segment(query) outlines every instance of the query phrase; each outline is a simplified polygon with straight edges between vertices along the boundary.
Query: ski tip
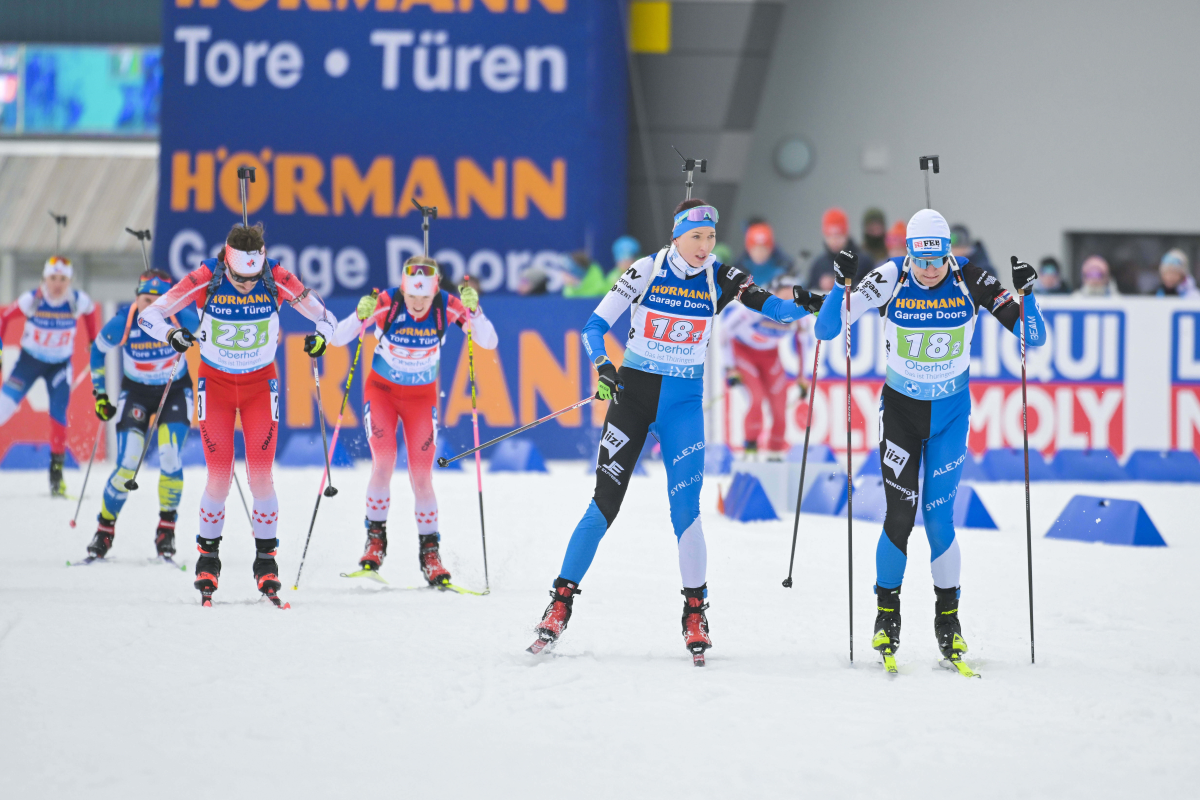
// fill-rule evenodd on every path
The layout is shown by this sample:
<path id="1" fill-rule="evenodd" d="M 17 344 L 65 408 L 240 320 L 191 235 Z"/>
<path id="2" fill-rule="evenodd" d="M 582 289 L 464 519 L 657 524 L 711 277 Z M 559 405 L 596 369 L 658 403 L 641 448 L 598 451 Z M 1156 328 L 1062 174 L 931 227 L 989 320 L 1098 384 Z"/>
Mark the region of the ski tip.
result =
<path id="1" fill-rule="evenodd" d="M 539 638 L 525 650 L 527 652 L 534 655 L 542 653 L 550 642 Z"/>

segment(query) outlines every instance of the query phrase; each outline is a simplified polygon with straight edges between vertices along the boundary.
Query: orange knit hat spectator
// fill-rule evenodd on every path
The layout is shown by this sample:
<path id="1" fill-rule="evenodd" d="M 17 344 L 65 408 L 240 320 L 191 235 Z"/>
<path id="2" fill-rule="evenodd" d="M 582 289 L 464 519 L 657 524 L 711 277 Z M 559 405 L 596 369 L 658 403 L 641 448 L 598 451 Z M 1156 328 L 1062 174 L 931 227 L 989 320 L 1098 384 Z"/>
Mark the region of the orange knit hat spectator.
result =
<path id="1" fill-rule="evenodd" d="M 755 247 L 759 247 L 774 248 L 774 239 L 773 230 L 769 224 L 765 223 L 757 223 L 748 227 L 745 236 L 745 248 L 749 250 Z"/>
<path id="2" fill-rule="evenodd" d="M 906 238 L 907 232 L 905 222 L 901 220 L 896 222 L 889 230 L 886 235 L 885 245 L 888 249 L 899 248 L 904 249 L 906 246 Z"/>
<path id="3" fill-rule="evenodd" d="M 835 235 L 848 236 L 849 226 L 847 214 L 840 208 L 833 207 L 826 210 L 822 218 L 822 232 L 823 236 Z"/>

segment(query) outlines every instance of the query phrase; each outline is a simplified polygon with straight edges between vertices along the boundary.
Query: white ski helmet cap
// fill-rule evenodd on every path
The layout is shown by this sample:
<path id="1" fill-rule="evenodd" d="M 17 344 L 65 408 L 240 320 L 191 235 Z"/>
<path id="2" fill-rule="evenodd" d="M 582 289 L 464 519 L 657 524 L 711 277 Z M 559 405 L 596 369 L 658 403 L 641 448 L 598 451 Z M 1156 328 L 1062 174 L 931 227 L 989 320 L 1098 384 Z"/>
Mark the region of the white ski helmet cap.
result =
<path id="1" fill-rule="evenodd" d="M 915 214 L 908 223 L 906 240 L 908 253 L 912 258 L 930 260 L 943 258 L 951 254 L 951 232 L 948 224 L 941 214 L 931 209 L 923 209 Z"/>
<path id="2" fill-rule="evenodd" d="M 73 277 L 73 268 L 70 260 L 64 257 L 55 255 L 48 258 L 44 265 L 43 274 L 43 278 L 48 278 L 54 275 L 62 275 L 69 279 Z"/>

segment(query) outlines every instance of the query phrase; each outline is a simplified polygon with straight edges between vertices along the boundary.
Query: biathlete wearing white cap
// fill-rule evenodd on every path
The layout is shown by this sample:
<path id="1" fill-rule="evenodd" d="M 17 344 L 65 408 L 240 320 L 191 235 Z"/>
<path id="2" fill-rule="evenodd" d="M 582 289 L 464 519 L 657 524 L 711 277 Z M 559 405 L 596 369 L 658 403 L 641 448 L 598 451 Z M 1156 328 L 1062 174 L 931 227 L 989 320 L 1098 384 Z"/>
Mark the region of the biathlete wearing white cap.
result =
<path id="1" fill-rule="evenodd" d="M 594 497 L 571 537 L 559 576 L 553 583 L 552 600 L 536 630 L 539 638 L 529 650 L 539 652 L 561 635 L 571 615 L 573 599 L 607 529 L 614 523 L 648 432 L 661 442 L 672 522 L 677 541 L 685 604 L 682 622 L 685 644 L 699 664 L 711 642 L 706 621 L 706 548 L 700 520 L 700 495 L 704 474 L 703 372 L 715 315 L 734 300 L 780 324 L 790 323 L 819 307 L 820 300 L 799 289 L 795 301 L 785 301 L 754 284 L 748 273 L 716 261 L 710 252 L 716 243 L 717 210 L 700 200 L 687 200 L 675 210 L 671 246 L 633 263 L 598 306 L 583 329 L 585 346 L 598 372 L 598 399 L 613 401 L 605 417 L 597 457 Z M 607 357 L 603 336 L 632 304 L 631 327 L 619 335 L 627 343 L 620 370 Z"/>
<path id="2" fill-rule="evenodd" d="M 894 258 L 866 271 L 850 299 L 849 323 L 875 309 L 884 320 L 888 372 L 881 400 L 879 445 L 886 500 L 886 515 L 876 552 L 878 613 L 872 647 L 888 655 L 899 647 L 900 618 L 899 593 L 907 561 L 906 548 L 920 501 L 931 552 L 931 569 L 937 598 L 935 632 L 941 652 L 950 660 L 966 652 L 958 616 L 961 556 L 953 525 L 954 499 L 967 455 L 971 398 L 968 388 L 972 338 L 978 311 L 986 308 L 1005 328 L 1020 336 L 1020 304 L 991 274 L 950 253 L 951 232 L 943 216 L 929 208 L 914 215 L 907 227 L 907 256 Z M 853 254 L 843 250 L 834 261 L 839 281 L 817 319 L 816 336 L 825 341 L 839 336 L 846 317 L 843 282 L 857 264 Z M 1026 297 L 1027 344 L 1040 347 L 1045 341 L 1045 325 L 1035 298 Z M 1027 264 L 1013 267 L 1013 286 L 1027 295 L 1037 274 Z M 918 497 L 921 462 L 925 462 L 923 496 Z"/>
<path id="3" fill-rule="evenodd" d="M 141 314 L 138 324 L 155 338 L 169 343 L 181 354 L 198 340 L 201 356 L 196 392 L 197 412 L 207 465 L 207 481 L 200 505 L 199 558 L 196 565 L 196 585 L 207 602 L 217 587 L 221 567 L 218 552 L 225 519 L 225 503 L 232 480 L 235 418 L 240 417 L 246 448 L 248 486 L 253 497 L 252 524 L 257 551 L 253 572 L 260 591 L 271 596 L 280 588 L 276 559 L 279 506 L 273 485 L 272 469 L 278 437 L 279 389 L 274 361 L 279 334 L 278 308 L 285 303 L 316 323 L 316 333 L 305 336 L 304 351 L 314 359 L 324 353 L 337 321 L 327 312 L 322 301 L 276 261 L 267 258 L 261 224 L 252 227 L 234 226 L 222 255 L 205 261 Z M 199 332 L 173 326 L 167 317 L 194 303 L 203 315 Z"/>
<path id="4" fill-rule="evenodd" d="M 432 465 L 436 450 L 437 383 L 441 349 L 449 323 L 471 328 L 474 342 L 484 349 L 495 349 L 498 339 L 494 328 L 479 306 L 477 292 L 469 286 L 461 286 L 458 298 L 439 288 L 440 268 L 434 259 L 416 255 L 405 262 L 401 286 L 377 299 L 367 296 L 362 298 L 355 313 L 340 322 L 332 340 L 335 345 L 347 345 L 357 337 L 364 321 L 376 327 L 379 337 L 364 390 L 363 422 L 372 454 L 372 470 L 366 493 L 366 547 L 359 563 L 363 571 L 379 571 L 387 552 L 387 521 L 391 503 L 390 483 L 395 467 L 397 425 L 403 423 L 410 483 L 414 494 L 414 512 L 419 540 L 419 563 L 429 585 L 446 585 L 452 576 L 440 559 L 438 507 L 432 483 Z"/>
<path id="5" fill-rule="evenodd" d="M 99 309 L 87 294 L 71 286 L 73 268 L 69 260 L 60 256 L 53 256 L 45 262 L 42 282 L 37 289 L 25 292 L 13 303 L 0 311 L 0 339 L 10 320 L 23 319 L 25 323 L 20 343 L 20 355 L 0 393 L 0 426 L 6 424 L 17 410 L 22 400 L 38 379 L 44 380 L 49 396 L 51 465 L 50 470 L 51 493 L 56 496 L 65 496 L 62 468 L 65 459 L 67 415 L 72 381 L 71 360 L 74 350 L 78 319 L 83 319 L 89 342 L 95 339 L 99 328 Z"/>

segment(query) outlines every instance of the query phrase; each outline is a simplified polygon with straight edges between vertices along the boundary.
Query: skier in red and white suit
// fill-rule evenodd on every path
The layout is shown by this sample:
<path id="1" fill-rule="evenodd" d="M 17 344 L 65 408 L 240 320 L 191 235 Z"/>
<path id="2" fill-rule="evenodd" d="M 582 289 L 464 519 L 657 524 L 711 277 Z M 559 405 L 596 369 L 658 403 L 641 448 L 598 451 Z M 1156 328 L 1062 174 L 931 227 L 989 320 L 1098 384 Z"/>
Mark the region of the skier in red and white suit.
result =
<path id="1" fill-rule="evenodd" d="M 441 346 L 449 323 L 471 328 L 474 342 L 484 349 L 495 349 L 498 340 L 494 327 L 478 306 L 478 293 L 468 285 L 461 286 L 459 298 L 439 289 L 439 267 L 434 259 L 416 255 L 405 262 L 401 286 L 377 299 L 363 296 L 355 313 L 340 322 L 331 342 L 342 346 L 354 340 L 366 321 L 380 332 L 364 394 L 364 423 L 372 454 L 372 471 L 366 495 L 367 543 L 359 564 L 365 572 L 379 571 L 387 551 L 386 523 L 390 506 L 390 483 L 397 455 L 397 425 L 402 421 L 407 452 L 409 477 L 415 497 L 414 511 L 419 539 L 419 562 L 429 585 L 448 585 L 451 575 L 440 560 L 439 547 L 438 509 L 431 478 L 436 446 L 437 382 Z"/>
<path id="2" fill-rule="evenodd" d="M 276 261 L 267 259 L 261 224 L 252 227 L 234 226 L 222 255 L 205 261 L 140 314 L 139 325 L 157 339 L 169 342 L 181 355 L 198 340 L 202 359 L 197 381 L 196 404 L 208 472 L 207 482 L 200 504 L 200 533 L 197 538 L 201 555 L 196 564 L 196 588 L 201 591 L 206 605 L 217 586 L 221 567 L 218 553 L 225 517 L 225 503 L 233 476 L 235 418 L 240 414 L 246 448 L 248 486 L 253 497 L 252 524 L 257 551 L 253 572 L 260 591 L 271 597 L 280 587 L 276 560 L 279 503 L 273 485 L 272 469 L 278 437 L 279 389 L 274 360 L 279 334 L 279 305 L 286 303 L 316 323 L 316 333 L 305 336 L 304 349 L 313 359 L 323 354 L 337 323 L 321 300 Z M 194 302 L 200 312 L 200 330 L 194 334 L 185 328 L 173 328 L 167 318 Z"/>

